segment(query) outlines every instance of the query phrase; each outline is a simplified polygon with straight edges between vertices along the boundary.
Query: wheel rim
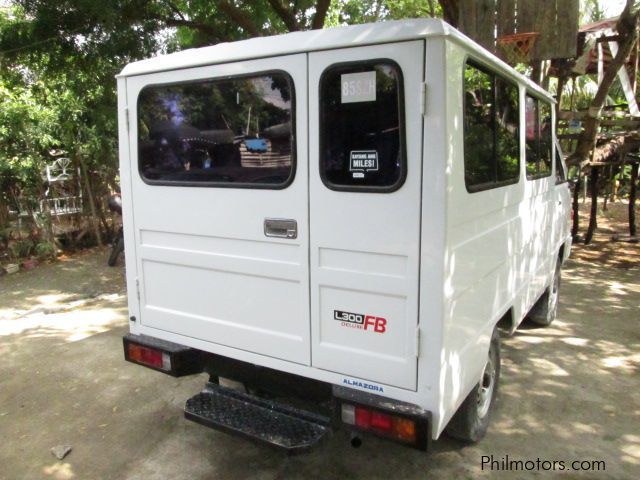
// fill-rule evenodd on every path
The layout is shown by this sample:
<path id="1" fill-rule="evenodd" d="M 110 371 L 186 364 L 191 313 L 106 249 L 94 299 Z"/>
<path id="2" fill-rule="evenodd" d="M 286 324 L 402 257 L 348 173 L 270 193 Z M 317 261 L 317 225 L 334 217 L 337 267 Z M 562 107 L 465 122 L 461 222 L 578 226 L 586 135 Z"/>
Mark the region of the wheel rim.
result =
<path id="1" fill-rule="evenodd" d="M 484 418 L 489 412 L 495 388 L 496 365 L 490 351 L 487 362 L 484 367 L 481 379 L 478 386 L 478 401 L 477 410 L 479 418 Z"/>

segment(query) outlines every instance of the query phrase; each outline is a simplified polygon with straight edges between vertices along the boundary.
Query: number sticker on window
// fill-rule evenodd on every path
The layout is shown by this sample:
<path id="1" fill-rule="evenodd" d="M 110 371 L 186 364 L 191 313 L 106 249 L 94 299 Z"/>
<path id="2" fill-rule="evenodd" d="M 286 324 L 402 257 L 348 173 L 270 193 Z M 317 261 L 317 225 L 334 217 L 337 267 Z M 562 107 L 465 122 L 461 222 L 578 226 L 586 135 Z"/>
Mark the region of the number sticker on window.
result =
<path id="1" fill-rule="evenodd" d="M 376 71 L 371 71 L 367 72 L 346 74 L 341 75 L 341 89 L 342 93 L 341 98 L 341 103 L 350 103 L 376 101 Z"/>

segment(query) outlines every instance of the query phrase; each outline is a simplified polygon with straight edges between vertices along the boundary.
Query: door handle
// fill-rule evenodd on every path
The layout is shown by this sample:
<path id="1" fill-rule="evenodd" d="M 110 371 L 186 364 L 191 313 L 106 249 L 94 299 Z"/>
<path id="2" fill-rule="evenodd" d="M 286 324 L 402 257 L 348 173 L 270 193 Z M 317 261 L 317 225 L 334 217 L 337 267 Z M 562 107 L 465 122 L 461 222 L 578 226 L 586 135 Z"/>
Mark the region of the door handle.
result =
<path id="1" fill-rule="evenodd" d="M 264 232 L 265 236 L 270 237 L 293 239 L 297 239 L 297 221 L 292 219 L 286 219 L 266 218 L 264 221 Z"/>

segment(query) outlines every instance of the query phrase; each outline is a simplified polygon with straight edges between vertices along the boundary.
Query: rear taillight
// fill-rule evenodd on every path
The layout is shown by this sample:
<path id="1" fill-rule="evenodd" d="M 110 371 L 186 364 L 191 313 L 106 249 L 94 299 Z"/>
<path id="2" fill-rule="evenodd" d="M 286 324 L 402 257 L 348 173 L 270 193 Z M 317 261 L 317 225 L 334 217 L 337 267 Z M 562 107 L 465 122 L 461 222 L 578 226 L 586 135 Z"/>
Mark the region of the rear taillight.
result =
<path id="1" fill-rule="evenodd" d="M 127 346 L 126 356 L 127 360 L 154 368 L 169 372 L 171 369 L 171 360 L 169 355 L 165 352 L 133 343 L 129 343 Z"/>
<path id="2" fill-rule="evenodd" d="M 141 365 L 178 377 L 202 372 L 204 368 L 203 353 L 195 349 L 156 338 L 143 335 L 129 334 L 123 337 L 124 355 L 126 360 Z"/>
<path id="3" fill-rule="evenodd" d="M 364 431 L 368 431 L 390 437 L 408 443 L 416 443 L 417 439 L 417 433 L 416 422 L 412 419 L 384 412 L 371 408 L 358 405 L 342 404 L 342 421 L 347 424 L 352 425 Z"/>

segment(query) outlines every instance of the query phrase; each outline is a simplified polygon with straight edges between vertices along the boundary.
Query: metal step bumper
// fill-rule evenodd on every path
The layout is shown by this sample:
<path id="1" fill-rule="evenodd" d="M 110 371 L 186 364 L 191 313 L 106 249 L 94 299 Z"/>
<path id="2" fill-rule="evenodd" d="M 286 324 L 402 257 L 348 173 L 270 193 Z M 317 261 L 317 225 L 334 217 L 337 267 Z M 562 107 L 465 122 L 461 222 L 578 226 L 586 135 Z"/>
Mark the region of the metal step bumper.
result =
<path id="1" fill-rule="evenodd" d="M 185 417 L 203 425 L 229 433 L 246 437 L 294 453 L 300 453 L 308 450 L 315 446 L 331 431 L 330 418 L 241 392 L 209 382 L 204 390 L 187 401 L 185 407 Z"/>

